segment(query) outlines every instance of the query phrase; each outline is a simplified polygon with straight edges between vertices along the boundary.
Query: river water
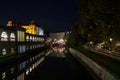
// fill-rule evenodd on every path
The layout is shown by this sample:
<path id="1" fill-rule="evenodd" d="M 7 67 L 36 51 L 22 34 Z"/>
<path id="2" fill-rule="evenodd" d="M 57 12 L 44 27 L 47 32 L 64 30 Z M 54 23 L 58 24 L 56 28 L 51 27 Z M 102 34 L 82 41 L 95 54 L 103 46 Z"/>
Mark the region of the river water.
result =
<path id="1" fill-rule="evenodd" d="M 68 53 L 66 53 L 66 54 L 61 51 L 57 51 L 53 50 L 49 53 L 48 52 L 46 53 L 45 51 L 38 54 L 38 55 L 17 61 L 14 62 L 6 65 L 1 66 L 0 69 L 0 80 L 60 80 L 67 79 L 67 80 L 69 79 L 74 80 L 72 79 L 77 80 L 94 80 L 93 78 L 84 67 L 85 66 L 83 66 L 75 59 Z M 45 54 L 47 56 L 42 56 Z"/>

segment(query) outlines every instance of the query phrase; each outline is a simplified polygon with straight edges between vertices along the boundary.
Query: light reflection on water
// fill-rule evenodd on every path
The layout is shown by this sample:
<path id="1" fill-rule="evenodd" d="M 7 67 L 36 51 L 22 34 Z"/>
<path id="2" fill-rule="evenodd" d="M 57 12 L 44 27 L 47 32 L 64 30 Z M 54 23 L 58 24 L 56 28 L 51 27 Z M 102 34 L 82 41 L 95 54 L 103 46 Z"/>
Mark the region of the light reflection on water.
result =
<path id="1" fill-rule="evenodd" d="M 63 48 L 55 49 L 53 48 L 54 53 L 55 52 L 59 52 L 60 53 L 64 51 L 65 50 L 64 46 Z"/>
<path id="2" fill-rule="evenodd" d="M 10 64 L 6 66 L 6 65 L 0 69 L 0 80 L 26 80 L 26 79 L 33 70 L 44 60 L 44 56 L 43 55 L 47 52 L 43 52 L 41 53 L 40 53 L 37 55 L 29 58 L 20 62 L 18 62 L 14 64 Z"/>

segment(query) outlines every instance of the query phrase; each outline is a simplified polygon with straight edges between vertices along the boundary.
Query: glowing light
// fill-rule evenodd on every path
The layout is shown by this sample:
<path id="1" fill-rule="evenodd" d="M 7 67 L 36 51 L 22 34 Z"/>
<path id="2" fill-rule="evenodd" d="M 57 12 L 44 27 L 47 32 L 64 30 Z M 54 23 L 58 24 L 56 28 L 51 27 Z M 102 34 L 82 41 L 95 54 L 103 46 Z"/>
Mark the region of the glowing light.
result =
<path id="1" fill-rule="evenodd" d="M 10 39 L 11 41 L 15 41 L 15 34 L 13 33 L 10 34 Z"/>
<path id="2" fill-rule="evenodd" d="M 112 41 L 112 38 L 108 39 L 111 41 Z"/>
<path id="3" fill-rule="evenodd" d="M 26 75 L 28 75 L 29 74 L 29 70 L 27 69 L 26 71 Z"/>
<path id="4" fill-rule="evenodd" d="M 5 71 L 3 74 L 2 72 L 2 79 L 5 79 L 6 75 Z"/>
<path id="5" fill-rule="evenodd" d="M 30 67 L 29 71 L 30 69 L 30 73 L 32 71 L 32 67 Z"/>
<path id="6" fill-rule="evenodd" d="M 26 33 L 33 34 L 34 34 L 36 33 L 35 29 L 35 25 L 30 25 L 26 26 L 21 26 L 26 29 Z"/>
<path id="7" fill-rule="evenodd" d="M 3 55 L 6 55 L 6 49 L 3 49 L 2 52 Z"/>
<path id="8" fill-rule="evenodd" d="M 4 30 L 1 34 L 1 41 L 7 41 L 8 40 L 8 36 L 6 32 Z"/>

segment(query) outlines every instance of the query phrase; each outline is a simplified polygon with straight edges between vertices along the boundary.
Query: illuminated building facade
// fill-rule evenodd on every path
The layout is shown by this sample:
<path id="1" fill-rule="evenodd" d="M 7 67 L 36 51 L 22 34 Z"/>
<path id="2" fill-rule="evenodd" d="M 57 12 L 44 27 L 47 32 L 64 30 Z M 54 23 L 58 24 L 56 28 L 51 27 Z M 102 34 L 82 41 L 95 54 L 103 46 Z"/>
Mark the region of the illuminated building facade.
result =
<path id="1" fill-rule="evenodd" d="M 26 23 L 18 23 L 10 21 L 8 21 L 7 26 L 10 26 L 8 27 L 13 26 L 20 26 L 26 29 L 26 33 L 40 35 L 44 35 L 44 30 L 38 25 L 33 21 Z"/>
<path id="2" fill-rule="evenodd" d="M 11 23 L 11 21 L 9 25 L 8 23 L 7 26 L 0 26 L 0 59 L 11 56 L 12 55 L 16 55 L 20 54 L 20 55 L 25 53 L 25 52 L 38 48 L 43 47 L 45 46 L 44 42 L 45 43 L 44 35 L 40 35 L 34 34 L 32 33 L 34 32 L 35 33 L 34 31 L 30 33 L 28 32 L 29 33 L 25 32 L 28 31 L 24 28 L 20 26 L 13 26 Z"/>

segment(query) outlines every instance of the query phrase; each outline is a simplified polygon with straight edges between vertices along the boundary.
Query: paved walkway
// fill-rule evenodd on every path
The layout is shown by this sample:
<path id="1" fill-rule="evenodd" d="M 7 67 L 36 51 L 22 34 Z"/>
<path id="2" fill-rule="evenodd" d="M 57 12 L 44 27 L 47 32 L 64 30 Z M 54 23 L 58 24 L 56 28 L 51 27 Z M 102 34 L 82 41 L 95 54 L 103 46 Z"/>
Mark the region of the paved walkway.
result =
<path id="1" fill-rule="evenodd" d="M 46 57 L 44 61 L 33 71 L 34 72 L 30 74 L 29 79 L 26 80 L 65 80 L 63 79 L 70 80 L 68 79 L 73 80 L 94 80 L 91 76 L 82 65 L 73 58 L 69 58 L 72 56 L 69 55 L 65 57 L 60 54 L 64 54 L 62 53 L 56 53 L 54 52 L 52 53 Z"/>

